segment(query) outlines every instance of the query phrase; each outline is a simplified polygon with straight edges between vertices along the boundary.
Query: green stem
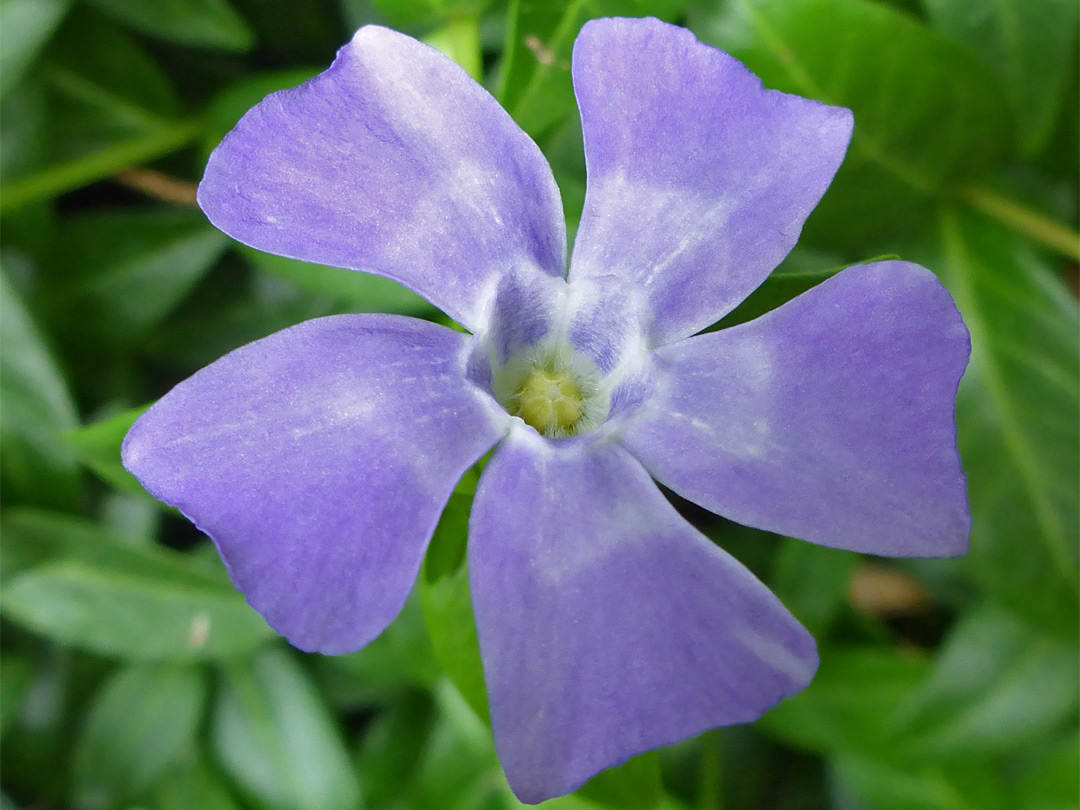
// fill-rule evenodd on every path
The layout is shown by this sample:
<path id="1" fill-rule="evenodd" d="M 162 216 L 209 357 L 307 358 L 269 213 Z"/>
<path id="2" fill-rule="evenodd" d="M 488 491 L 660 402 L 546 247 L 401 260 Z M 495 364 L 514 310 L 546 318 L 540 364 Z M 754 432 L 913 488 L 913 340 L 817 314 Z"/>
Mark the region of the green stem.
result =
<path id="1" fill-rule="evenodd" d="M 119 142 L 99 152 L 48 168 L 0 188 L 0 213 L 29 203 L 54 197 L 109 177 L 125 169 L 169 154 L 185 146 L 196 138 L 201 131 L 201 125 L 194 121 L 183 121 L 163 127 L 145 135 Z"/>
<path id="2" fill-rule="evenodd" d="M 1075 261 L 1080 261 L 1080 235 L 1064 225 L 1049 219 L 1044 215 L 998 193 L 986 188 L 968 187 L 961 190 L 960 197 L 973 208 L 1037 242 Z"/>

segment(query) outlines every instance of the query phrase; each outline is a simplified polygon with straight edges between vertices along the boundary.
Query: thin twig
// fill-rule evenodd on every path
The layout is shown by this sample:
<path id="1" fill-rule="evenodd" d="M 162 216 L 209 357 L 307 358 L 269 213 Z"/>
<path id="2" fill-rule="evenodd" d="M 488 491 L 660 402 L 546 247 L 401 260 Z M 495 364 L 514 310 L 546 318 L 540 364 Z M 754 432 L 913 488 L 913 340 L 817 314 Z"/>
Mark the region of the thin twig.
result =
<path id="1" fill-rule="evenodd" d="M 163 201 L 190 207 L 197 207 L 196 193 L 197 189 L 196 184 L 183 181 L 153 170 L 142 168 L 132 168 L 119 173 L 112 178 L 122 185 Z"/>

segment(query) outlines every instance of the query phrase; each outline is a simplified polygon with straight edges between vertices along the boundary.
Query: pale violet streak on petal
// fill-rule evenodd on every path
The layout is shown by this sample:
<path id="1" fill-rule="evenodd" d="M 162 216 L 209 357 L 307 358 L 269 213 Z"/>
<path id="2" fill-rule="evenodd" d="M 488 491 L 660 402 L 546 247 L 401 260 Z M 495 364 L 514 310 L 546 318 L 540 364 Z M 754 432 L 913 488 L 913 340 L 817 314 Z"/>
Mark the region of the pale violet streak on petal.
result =
<path id="1" fill-rule="evenodd" d="M 929 270 L 905 262 L 891 261 L 852 267 L 759 319 L 664 347 L 657 354 L 655 394 L 623 428 L 621 440 L 661 483 L 704 507 L 738 522 L 836 548 L 892 556 L 947 557 L 966 553 L 971 525 L 964 477 L 956 444 L 955 397 L 970 354 L 969 334 L 950 296 Z"/>
<path id="2" fill-rule="evenodd" d="M 312 320 L 238 349 L 175 387 L 134 425 L 123 444 L 123 463 L 154 496 L 178 508 L 215 541 L 238 588 L 274 628 L 303 650 L 340 654 L 357 650 L 377 636 L 398 614 L 408 595 L 441 512 L 460 476 L 504 434 L 509 418 L 462 376 L 468 337 L 428 322 L 392 316 L 354 315 Z"/>
<path id="3" fill-rule="evenodd" d="M 671 744 L 714 727 L 754 720 L 781 700 L 805 688 L 818 665 L 814 641 L 759 580 L 690 525 L 669 504 L 641 465 L 615 442 L 586 437 L 558 442 L 545 441 L 527 427 L 515 427 L 482 473 L 470 525 L 469 562 L 473 598 L 497 750 L 511 786 L 521 800 L 534 803 L 575 790 L 596 773 L 644 751 Z"/>
<path id="4" fill-rule="evenodd" d="M 845 154 L 853 128 L 850 111 L 763 88 L 759 79 L 733 57 L 697 41 L 692 32 L 654 20 L 609 19 L 593 21 L 584 26 L 573 51 L 573 78 L 582 119 L 588 175 L 587 197 L 571 263 L 570 278 L 614 274 L 644 289 L 653 307 L 652 342 L 657 346 L 694 333 L 728 313 L 768 276 L 795 244 L 805 220 L 827 189 Z"/>
<path id="5" fill-rule="evenodd" d="M 215 225 L 243 243 L 279 255 L 385 275 L 416 291 L 472 330 L 480 328 L 496 279 L 507 270 L 562 277 L 565 271 L 566 235 L 558 189 L 543 154 L 492 97 L 455 64 L 435 50 L 404 35 L 374 25 L 360 29 L 327 71 L 299 88 L 273 94 L 247 113 L 212 155 L 199 190 L 199 203 Z"/>

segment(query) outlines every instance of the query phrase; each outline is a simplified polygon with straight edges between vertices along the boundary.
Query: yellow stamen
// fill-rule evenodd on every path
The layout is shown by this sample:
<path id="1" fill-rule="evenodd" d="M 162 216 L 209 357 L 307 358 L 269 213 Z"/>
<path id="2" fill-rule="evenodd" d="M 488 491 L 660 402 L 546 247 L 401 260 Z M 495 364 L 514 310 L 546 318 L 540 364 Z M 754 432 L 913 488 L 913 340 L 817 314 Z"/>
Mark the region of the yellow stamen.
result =
<path id="1" fill-rule="evenodd" d="M 534 368 L 522 386 L 513 398 L 516 408 L 512 412 L 543 435 L 551 437 L 572 435 L 575 427 L 584 414 L 585 402 L 577 382 L 567 374 Z"/>

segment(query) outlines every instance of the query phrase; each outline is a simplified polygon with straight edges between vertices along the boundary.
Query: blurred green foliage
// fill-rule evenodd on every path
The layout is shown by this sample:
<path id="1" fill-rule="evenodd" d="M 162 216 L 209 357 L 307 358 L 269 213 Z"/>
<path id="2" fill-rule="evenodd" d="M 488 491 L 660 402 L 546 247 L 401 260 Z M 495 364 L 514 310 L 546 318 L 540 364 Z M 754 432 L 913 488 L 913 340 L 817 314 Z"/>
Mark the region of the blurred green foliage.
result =
<path id="1" fill-rule="evenodd" d="M 1077 4 L 1070 0 L 314 0 L 0 0 L 0 363 L 3 513 L 0 552 L 2 807 L 157 810 L 422 810 L 518 808 L 494 759 L 463 551 L 475 473 L 463 479 L 442 521 L 415 595 L 397 622 L 368 649 L 340 659 L 301 655 L 276 637 L 234 589 L 206 538 L 144 493 L 119 463 L 120 440 L 141 409 L 181 379 L 237 346 L 308 318 L 337 312 L 388 311 L 435 319 L 444 317 L 394 282 L 265 255 L 229 242 L 193 206 L 193 191 L 206 157 L 244 111 L 271 91 L 297 85 L 325 67 L 358 25 L 391 24 L 440 48 L 481 80 L 546 152 L 560 184 L 572 234 L 584 202 L 584 161 L 569 69 L 575 34 L 590 17 L 651 15 L 682 24 L 746 62 L 769 86 L 853 108 L 857 126 L 849 157 L 793 254 L 728 323 L 779 305 L 845 265 L 889 253 L 933 268 L 953 293 L 973 336 L 973 361 L 961 387 L 957 415 L 975 522 L 971 555 L 954 561 L 873 561 L 742 528 L 687 507 L 687 515 L 764 579 L 818 637 L 823 665 L 813 686 L 750 727 L 721 730 L 630 762 L 549 807 L 895 810 L 1070 810 L 1080 804 L 1078 708 L 1078 501 L 1080 469 L 1076 223 L 1078 183 Z"/>

